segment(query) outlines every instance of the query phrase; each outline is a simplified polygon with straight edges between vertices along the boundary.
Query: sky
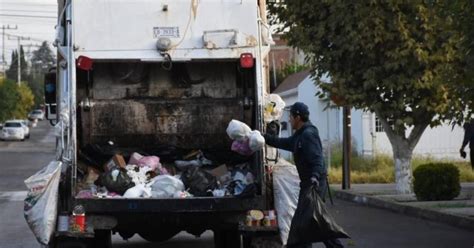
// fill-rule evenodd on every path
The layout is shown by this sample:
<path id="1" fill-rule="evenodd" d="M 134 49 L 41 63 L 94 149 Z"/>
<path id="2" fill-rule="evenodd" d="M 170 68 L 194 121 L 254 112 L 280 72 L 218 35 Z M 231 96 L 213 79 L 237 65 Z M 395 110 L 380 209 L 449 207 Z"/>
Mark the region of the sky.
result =
<path id="1" fill-rule="evenodd" d="M 0 51 L 3 55 L 3 48 L 5 45 L 5 58 L 9 66 L 10 65 L 11 55 L 12 51 L 18 48 L 18 42 L 17 38 L 12 36 L 8 39 L 8 34 L 28 38 L 29 36 L 30 40 L 23 40 L 19 43 L 23 45 L 26 52 L 36 50 L 36 46 L 41 44 L 45 40 L 50 43 L 54 42 L 57 11 L 57 0 L 0 0 L 0 34 L 3 35 L 2 26 L 8 26 L 18 29 L 12 30 L 5 30 L 5 44 L 0 44 L 1 49 Z M 2 37 L 0 37 L 0 43 L 2 43 Z"/>

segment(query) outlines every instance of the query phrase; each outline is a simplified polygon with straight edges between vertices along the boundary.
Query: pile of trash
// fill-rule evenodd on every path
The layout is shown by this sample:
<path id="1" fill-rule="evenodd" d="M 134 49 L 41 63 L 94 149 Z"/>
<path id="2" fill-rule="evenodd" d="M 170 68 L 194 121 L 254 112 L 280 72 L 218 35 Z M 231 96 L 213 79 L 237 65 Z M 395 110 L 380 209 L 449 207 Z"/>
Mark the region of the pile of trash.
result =
<path id="1" fill-rule="evenodd" d="M 232 119 L 227 129 L 228 136 L 234 140 L 231 149 L 233 154 L 219 156 L 215 153 L 196 150 L 190 151 L 182 156 L 162 153 L 166 160 L 162 162 L 159 156 L 151 155 L 119 149 L 111 142 L 105 145 L 87 145 L 79 154 L 78 168 L 81 176 L 77 189 L 77 198 L 178 198 L 201 197 L 223 197 L 230 196 L 243 197 L 255 195 L 257 190 L 254 174 L 251 167 L 252 154 L 264 147 L 264 140 L 260 132 L 251 130 L 246 124 Z"/>

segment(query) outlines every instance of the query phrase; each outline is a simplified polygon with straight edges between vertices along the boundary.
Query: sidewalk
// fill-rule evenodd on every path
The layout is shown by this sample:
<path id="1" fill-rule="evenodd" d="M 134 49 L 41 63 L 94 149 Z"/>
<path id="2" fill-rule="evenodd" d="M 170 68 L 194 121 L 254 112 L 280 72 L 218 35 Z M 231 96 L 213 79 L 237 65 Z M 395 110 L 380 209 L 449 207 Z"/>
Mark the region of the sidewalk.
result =
<path id="1" fill-rule="evenodd" d="M 395 184 L 352 184 L 350 190 L 341 190 L 341 185 L 331 185 L 335 197 L 346 200 L 373 207 L 384 208 L 396 212 L 417 217 L 445 223 L 470 230 L 474 230 L 474 183 L 462 183 L 460 196 L 451 201 L 417 201 L 414 194 L 408 195 L 397 195 L 395 188 Z"/>

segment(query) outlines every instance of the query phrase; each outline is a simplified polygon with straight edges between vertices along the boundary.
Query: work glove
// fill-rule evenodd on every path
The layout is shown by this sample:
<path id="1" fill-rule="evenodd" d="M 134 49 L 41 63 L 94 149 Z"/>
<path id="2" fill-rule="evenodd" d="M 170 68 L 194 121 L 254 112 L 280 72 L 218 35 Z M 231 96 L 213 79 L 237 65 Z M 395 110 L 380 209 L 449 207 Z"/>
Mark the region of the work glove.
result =
<path id="1" fill-rule="evenodd" d="M 274 136 L 278 135 L 280 130 L 280 125 L 278 121 L 273 121 L 269 123 L 268 123 L 266 127 L 267 134 Z"/>
<path id="2" fill-rule="evenodd" d="M 319 180 L 315 177 L 311 177 L 310 180 L 311 180 L 311 184 L 315 186 L 317 188 L 319 188 L 320 184 L 319 186 Z"/>
<path id="3" fill-rule="evenodd" d="M 462 149 L 460 149 L 460 156 L 464 159 L 465 159 L 467 155 L 465 151 Z"/>

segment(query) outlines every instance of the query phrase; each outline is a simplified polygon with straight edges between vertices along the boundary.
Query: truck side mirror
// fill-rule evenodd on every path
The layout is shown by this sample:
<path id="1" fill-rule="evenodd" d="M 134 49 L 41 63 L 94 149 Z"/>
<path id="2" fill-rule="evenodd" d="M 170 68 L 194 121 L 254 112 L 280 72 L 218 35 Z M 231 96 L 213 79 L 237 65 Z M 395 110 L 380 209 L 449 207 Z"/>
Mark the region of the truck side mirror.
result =
<path id="1" fill-rule="evenodd" d="M 45 99 L 46 113 L 46 119 L 51 120 L 56 120 L 56 113 L 57 101 L 56 96 L 57 92 L 56 77 L 56 70 L 50 70 L 50 72 L 46 73 L 44 77 L 44 93 Z"/>

